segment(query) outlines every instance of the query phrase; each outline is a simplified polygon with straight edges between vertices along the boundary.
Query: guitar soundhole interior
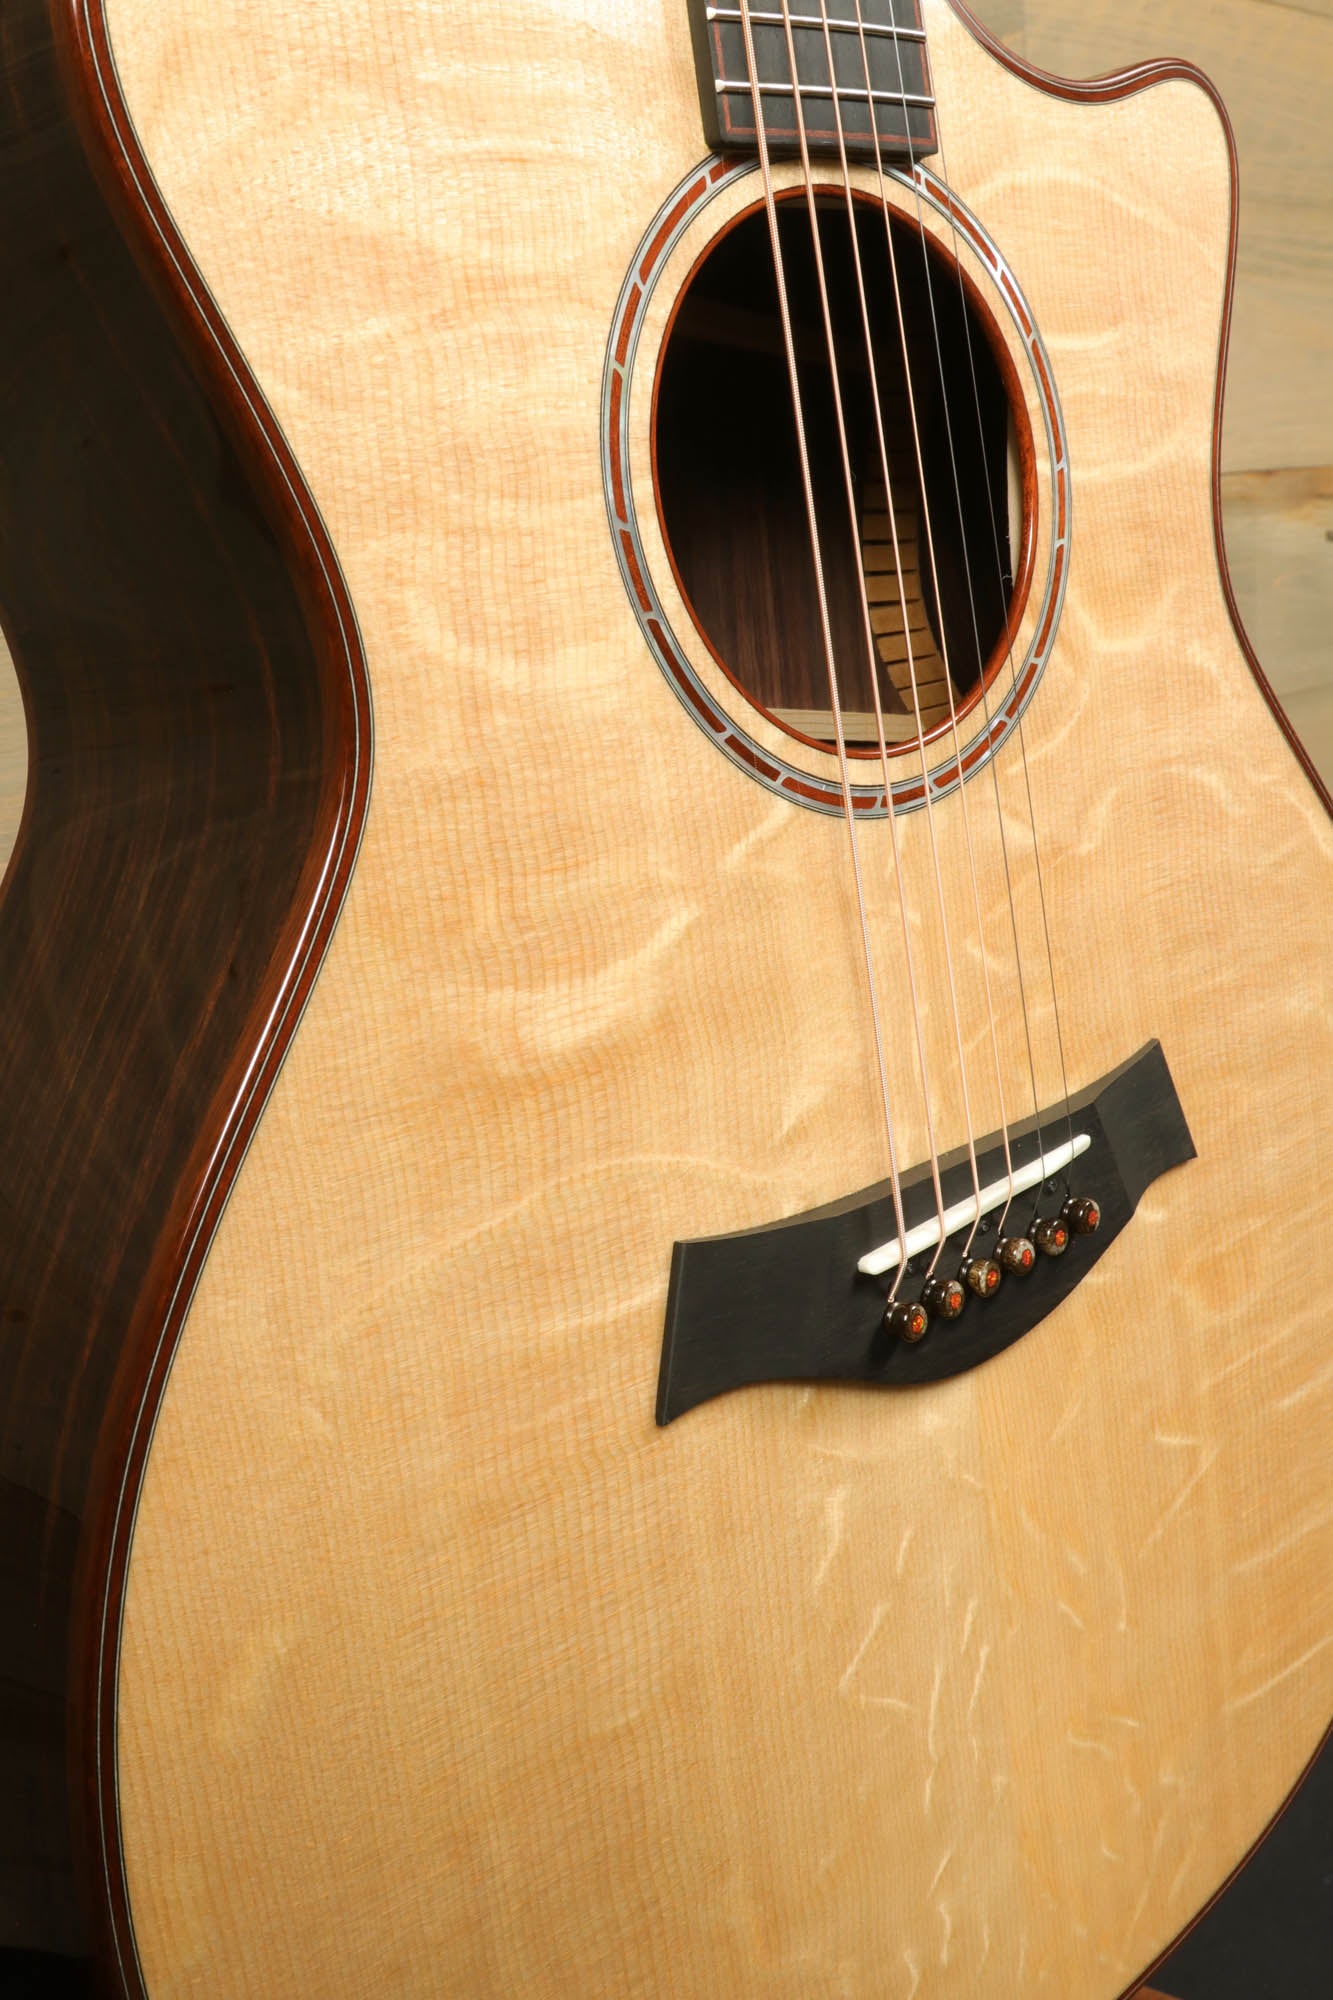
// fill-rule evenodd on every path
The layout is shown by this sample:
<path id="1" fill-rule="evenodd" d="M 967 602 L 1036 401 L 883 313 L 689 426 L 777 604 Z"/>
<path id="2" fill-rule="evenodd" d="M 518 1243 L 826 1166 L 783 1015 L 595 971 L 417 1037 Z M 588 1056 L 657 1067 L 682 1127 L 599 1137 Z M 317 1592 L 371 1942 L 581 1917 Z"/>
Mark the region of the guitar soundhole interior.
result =
<path id="1" fill-rule="evenodd" d="M 960 714 L 1006 655 L 1026 506 L 1020 469 L 1026 421 L 998 360 L 1003 351 L 952 260 L 909 223 L 893 220 L 900 320 L 883 210 L 877 202 L 857 202 L 857 229 L 898 541 L 895 559 L 846 201 L 820 197 L 819 228 L 855 498 L 853 536 L 808 210 L 802 193 L 779 202 L 780 230 L 845 733 L 853 755 L 879 754 L 864 624 L 868 605 L 889 746 L 914 743 L 913 672 L 927 734 L 948 726 L 946 660 Z M 828 675 L 767 217 L 762 205 L 749 211 L 704 252 L 681 295 L 664 344 L 655 393 L 654 446 L 659 513 L 674 573 L 704 642 L 743 694 L 789 733 L 824 747 L 833 737 Z M 914 437 L 904 350 L 910 362 L 920 454 Z"/>

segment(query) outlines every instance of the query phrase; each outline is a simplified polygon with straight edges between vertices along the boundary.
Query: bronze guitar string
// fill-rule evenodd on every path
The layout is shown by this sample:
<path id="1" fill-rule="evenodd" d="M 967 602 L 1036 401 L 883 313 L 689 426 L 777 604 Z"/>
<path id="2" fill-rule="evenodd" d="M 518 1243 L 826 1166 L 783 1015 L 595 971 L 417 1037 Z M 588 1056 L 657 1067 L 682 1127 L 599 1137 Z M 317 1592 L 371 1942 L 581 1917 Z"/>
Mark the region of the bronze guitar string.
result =
<path id="1" fill-rule="evenodd" d="M 915 160 L 909 133 L 907 150 L 922 250 L 923 269 L 931 319 L 936 362 L 966 583 L 966 596 L 980 673 L 981 700 L 987 724 L 990 720 L 989 692 L 985 673 L 969 542 L 965 527 L 952 413 L 941 347 L 932 271 L 925 239 Z M 996 760 L 992 758 L 990 772 L 1030 1086 L 1033 1113 L 1041 1145 L 1041 1109 L 1012 876 Z M 984 463 L 985 445 L 973 351 L 971 317 L 967 312 L 956 223 L 950 215 L 950 222 L 963 328 L 967 344 L 977 419 L 978 447 Z M 982 479 L 992 526 L 1000 588 L 1000 611 L 1013 681 L 1013 638 L 1009 604 L 1005 595 L 990 480 Z M 997 1236 L 1002 1237 L 1015 1196 L 1011 1174 L 1009 1194 L 997 1223 Z M 895 45 L 900 90 L 906 103 L 906 83 L 900 49 Z M 942 178 L 947 186 L 942 128 L 936 123 Z M 863 59 L 866 55 L 860 0 L 855 0 Z M 1041 1198 L 1040 1185 L 1034 1196 L 1034 1218 Z M 947 689 L 952 710 L 953 696 L 951 683 Z M 1072 1119 L 1068 1136 L 1073 1141 Z M 1064 1097 L 1068 1108 L 1067 1084 Z"/>
<path id="2" fill-rule="evenodd" d="M 864 335 L 878 448 L 884 479 L 894 567 L 900 603 L 906 605 L 906 597 L 896 511 L 889 474 L 883 415 L 856 222 L 840 100 L 834 87 L 833 107 L 862 326 Z M 907 975 L 940 1244 L 945 1241 L 945 1203 L 909 920 L 895 812 L 886 812 L 889 824 Z M 879 761 L 887 800 L 892 794 L 878 666 L 863 566 L 858 560 L 853 567 L 860 580 Z M 924 737 L 912 634 L 904 611 L 904 637 L 919 747 L 924 758 Z M 831 85 L 835 76 L 828 17 L 820 6 Z M 888 1298 L 895 1300 L 906 1272 L 906 1256 L 901 1257 Z M 841 442 L 850 503 L 855 514 L 844 426 Z M 836 393 L 836 364 L 831 326 L 827 327 L 831 371 Z M 981 1192 L 975 1154 L 971 1158 L 976 1196 Z M 936 867 L 937 895 L 943 893 Z M 854 520 L 853 539 L 858 539 Z"/>
<path id="3" fill-rule="evenodd" d="M 917 227 L 921 236 L 921 257 L 925 279 L 925 292 L 931 313 L 931 332 L 935 349 L 935 361 L 949 451 L 949 465 L 959 520 L 959 536 L 967 581 L 967 600 L 981 677 L 981 701 L 988 729 L 991 722 L 991 698 L 981 651 L 981 623 L 977 614 L 977 590 L 973 576 L 973 564 L 963 524 L 963 494 L 959 480 L 959 463 L 951 403 L 939 328 L 939 316 L 935 302 L 935 282 L 925 235 L 925 220 L 921 203 L 921 177 L 909 135 L 907 150 L 909 157 L 909 179 L 917 212 Z M 1027 997 L 1027 981 L 1023 975 L 1023 947 L 1021 943 L 1009 853 L 1009 841 L 1005 832 L 1005 816 L 999 788 L 999 771 L 995 765 L 995 760 L 991 760 L 991 786 L 995 800 L 995 821 L 1005 881 L 1005 900 L 1009 914 L 1009 930 L 1013 944 L 1013 962 L 1015 969 L 1027 1059 L 1033 1116 L 1037 1122 L 1037 1131 L 1041 1137 L 1041 1095 L 1037 1086 L 1037 1066 L 1033 1052 L 1033 1037 Z M 1031 796 L 1031 781 L 1027 786 L 1027 798 L 1037 873 L 1037 888 L 1043 914 L 1043 927 L 1053 1002 L 1061 1062 L 1061 1084 L 1065 1101 L 1065 1117 L 1069 1126 L 1069 1141 L 1073 1147 L 1073 1115 L 1069 1106 L 1069 1086 L 1063 1058 L 1063 1039 L 1059 1034 L 1059 1003 L 1055 997 L 1055 971 L 1045 914 L 1047 903 L 1045 899 L 1045 887 L 1041 881 L 1041 858 L 1037 844 L 1037 829 Z M 965 297 L 957 221 L 953 215 L 953 204 L 947 204 L 947 212 L 953 236 L 953 253 L 959 289 L 959 301 L 963 307 L 963 325 L 973 384 L 973 398 L 977 412 L 977 436 L 981 450 L 985 451 L 985 436 L 981 419 L 981 393 L 977 384 L 977 371 L 973 346 L 973 331 Z M 1003 584 L 1003 572 L 999 558 L 999 529 L 995 520 L 995 508 L 989 480 L 983 480 L 993 535 L 1001 595 L 1001 616 L 1005 633 L 1005 646 L 1011 670 L 1011 687 L 1015 682 L 1015 669 L 1013 665 L 1013 624 Z M 929 497 L 925 491 L 925 470 L 919 461 L 919 474 L 923 488 L 923 520 L 931 555 L 931 561 L 935 567 L 935 539 Z M 861 0 L 855 0 L 863 69 L 869 83 L 869 56 L 865 42 L 865 24 L 861 10 Z M 953 687 L 953 676 L 946 674 L 945 682 L 952 731 L 957 745 L 957 709 Z M 1009 1180 L 1009 1194 L 997 1223 L 997 1237 L 1005 1237 L 1005 1226 L 1015 1199 L 1012 1171 Z M 899 279 L 887 202 L 883 202 L 885 217 L 885 233 L 888 239 L 896 295 Z M 911 383 L 911 365 L 907 359 L 907 328 L 903 327 L 903 356 L 909 377 L 909 395 L 915 409 L 915 389 Z M 903 91 L 903 101 L 907 107 L 907 86 L 903 72 L 903 57 L 895 44 L 899 74 L 899 85 Z M 1025 1232 L 1032 1229 L 1041 1208 L 1041 1183 L 1033 1195 L 1033 1214 Z M 983 966 L 989 966 L 985 941 L 985 928 L 979 911 L 979 944 L 983 958 Z M 982 1217 L 978 1216 L 969 1235 L 969 1251 Z M 883 188 L 883 159 L 877 143 L 877 163 L 881 168 L 881 188 Z M 1001 1116 L 1006 1133 L 1009 1125 L 1001 1097 Z M 1027 779 L 1027 752 L 1024 753 L 1023 766 Z M 941 168 L 943 168 L 943 134 L 941 134 Z M 821 10 L 827 11 L 825 0 L 821 0 Z M 1069 1169 L 1067 1171 L 1067 1190 L 1069 1190 Z"/>
<path id="4" fill-rule="evenodd" d="M 1034 872 L 1051 995 L 1053 1023 L 1067 1132 L 1071 1146 L 1074 1136 L 1069 1083 L 1050 935 L 1049 918 L 1022 714 L 1016 721 L 1034 863 Z M 989 483 L 984 486 L 998 590 L 1004 622 L 1007 661 L 1011 687 L 1016 686 L 1017 669 L 1014 657 L 1014 632 L 1008 616 L 998 524 Z M 1015 952 L 1039 1144 L 1041 1127 L 1031 1033 L 1015 920 Z M 983 438 L 981 408 L 970 315 L 962 314 L 979 441 Z M 1004 835 L 996 762 L 991 760 L 1006 882 L 1009 889 L 1011 918 L 1015 918 L 1007 843 Z M 960 298 L 964 292 L 957 216 L 949 205 L 948 216 Z M 1072 1192 L 1072 1159 L 1063 1174 L 1066 1196 Z M 990 719 L 989 692 L 983 678 L 982 701 L 987 723 Z M 941 134 L 939 146 L 942 178 L 947 181 L 947 163 Z M 1041 1195 L 1040 1187 L 1033 1197 L 1033 1219 L 1037 1216 Z"/>
<path id="5" fill-rule="evenodd" d="M 908 133 L 906 145 L 918 225 L 954 492 L 958 512 L 969 609 L 980 666 L 980 629 L 967 538 L 962 529 L 962 504 L 954 431 L 941 348 L 932 275 L 924 231 L 918 165 Z M 1041 916 L 1067 1131 L 1071 1147 L 1074 1133 L 1046 899 L 1022 715 L 1017 720 L 1039 907 Z M 1041 1110 L 1015 902 L 996 760 L 991 758 L 991 775 L 1035 1120 L 1041 1146 Z M 1012 625 L 1005 593 L 997 524 L 989 480 L 983 480 L 991 529 L 1011 688 L 1016 686 Z M 984 439 L 970 317 L 964 308 L 962 319 L 972 385 L 979 447 L 984 452 Z M 950 202 L 947 210 L 960 303 L 965 301 L 957 220 Z M 863 68 L 869 86 L 869 68 L 861 0 L 854 0 Z M 981 676 L 981 701 L 988 730 L 991 718 L 989 691 L 983 666 Z M 942 121 L 937 128 L 942 182 L 948 185 Z M 900 48 L 895 44 L 899 84 L 906 114 L 907 92 Z M 1043 1202 L 1041 1184 L 1034 1190 L 1030 1230 Z M 1010 1194 L 996 1229 L 1002 1235 L 1013 1199 L 1012 1179 Z M 955 721 L 952 682 L 946 673 L 951 722 Z M 923 513 L 930 536 L 928 502 L 923 489 Z M 1071 1189 L 1070 1166 L 1064 1175 L 1066 1194 Z"/>
<path id="6" fill-rule="evenodd" d="M 940 917 L 940 934 L 949 988 L 968 1152 L 974 1195 L 974 1214 L 963 1256 L 969 1255 L 981 1218 L 981 1186 L 975 1146 L 975 1131 L 948 914 L 944 896 L 933 810 L 927 801 L 927 817 Z M 1012 1200 L 1014 1178 L 1003 1085 L 1003 1077 L 970 820 L 964 788 L 960 788 L 960 808 L 980 945 L 983 987 L 1000 1112 L 1006 1175 Z M 932 563 L 935 557 L 930 539 L 923 456 L 897 272 L 896 253 L 889 233 L 890 265 L 904 358 L 910 423 L 922 495 L 922 511 Z M 796 61 L 788 0 L 781 0 L 793 86 L 793 96 L 823 303 L 827 314 L 827 296 L 820 257 L 803 108 L 796 75 Z M 941 650 L 955 756 L 962 762 L 947 646 L 941 621 Z M 908 661 L 918 748 L 924 768 L 926 749 L 913 651 L 908 639 Z M 881 147 L 875 116 L 868 119 L 874 139 L 881 206 L 888 216 Z M 896 524 L 886 452 L 882 464 L 891 521 L 894 525 L 895 555 L 901 593 L 901 569 L 896 552 Z M 872 356 L 872 400 L 876 410 L 877 434 L 883 439 L 882 403 Z M 947 1245 L 942 1213 L 940 1233 L 926 1277 L 933 1277 Z M 833 87 L 833 102 L 841 155 L 845 166 L 845 140 L 837 88 Z M 868 103 L 873 106 L 863 26 L 859 28 Z M 827 10 L 821 0 L 821 17 L 832 77 L 832 61 Z M 860 267 L 859 247 L 853 224 L 851 249 L 859 273 Z M 830 363 L 836 382 L 836 362 L 830 330 Z M 848 453 L 844 426 L 840 440 L 846 464 Z M 894 1287 L 895 1294 L 904 1272 L 900 1264 Z M 898 49 L 899 75 L 902 53 Z"/>
<path id="7" fill-rule="evenodd" d="M 788 0 L 782 0 L 784 25 L 816 273 L 829 360 L 830 376 L 854 557 L 853 572 L 859 579 L 860 597 L 881 760 L 887 782 L 887 753 L 867 586 L 859 558 L 858 521 L 849 447 L 839 380 L 837 351 L 817 217 L 801 92 L 797 87 L 796 60 Z M 944 1204 L 933 1120 L 928 1108 L 927 1117 L 933 1186 L 937 1197 L 940 1232 L 932 1273 L 945 1241 Z M 960 1022 L 946 935 L 946 960 L 949 970 L 955 1036 L 969 1133 L 972 1126 Z M 925 1075 L 924 1037 L 914 977 L 911 990 L 924 1090 L 929 1091 Z M 920 704 L 910 636 L 905 634 L 919 738 L 924 755 L 920 724 Z M 907 1258 L 904 1244 L 887 1300 L 892 1307 L 906 1275 Z M 832 102 L 844 170 L 847 163 L 841 105 L 835 90 Z M 878 434 L 883 440 L 883 414 L 871 356 L 872 401 Z M 969 1159 L 976 1199 L 980 1197 L 980 1177 L 974 1147 L 969 1143 Z M 897 880 L 904 935 L 909 933 L 902 873 L 899 866 Z M 852 242 L 859 284 L 863 282 L 853 221 Z M 883 460 L 887 500 L 893 517 L 886 454 Z M 900 861 L 896 828 L 892 845 L 896 867 Z M 934 821 L 929 809 L 927 815 L 934 851 Z M 943 919 L 942 887 L 937 866 L 936 875 Z M 901 562 L 895 552 L 901 594 Z"/>
<path id="8" fill-rule="evenodd" d="M 869 1002 L 889 1160 L 895 1221 L 900 1248 L 899 1269 L 906 1264 L 907 1234 L 887 1078 L 887 1072 L 859 856 L 849 770 L 817 516 L 796 357 L 750 15 L 750 0 L 739 1 L 774 267 L 775 280 L 793 404 L 800 467 L 812 553 L 850 855 L 862 941 Z"/>
<path id="9" fill-rule="evenodd" d="M 896 246 L 890 222 L 881 145 L 876 121 L 871 121 L 876 169 L 902 352 L 911 431 L 921 498 L 922 524 L 930 567 L 939 581 L 915 387 L 899 278 Z M 970 818 L 964 788 L 959 791 L 963 828 L 995 1077 L 1008 1192 L 1003 1213 L 1007 1215 L 1014 1198 L 1014 1174 L 989 958 Z M 939 644 L 943 663 L 950 738 L 960 769 L 962 757 L 954 685 L 945 620 L 939 616 Z M 866 86 L 870 90 L 869 60 L 860 0 L 856 0 L 857 34 Z M 918 198 L 917 215 L 927 292 L 934 312 L 929 252 Z M 983 1217 L 978 1184 L 974 1213 L 963 1250 L 963 1259 L 969 1258 Z M 973 1121 L 965 1089 L 964 1104 L 970 1154 L 975 1161 Z M 941 922 L 947 950 L 948 922 L 941 894 Z M 903 76 L 901 50 L 895 38 L 894 49 L 901 84 Z M 945 1248 L 942 1240 L 929 1269 L 932 1276 Z M 978 664 L 984 688 L 985 671 L 978 646 Z M 941 393 L 947 404 L 947 390 L 941 366 Z M 821 12 L 827 22 L 826 0 L 820 0 Z M 905 84 L 902 105 L 907 109 Z"/>
<path id="10" fill-rule="evenodd" d="M 755 116 L 755 130 L 759 141 L 776 276 L 784 321 L 784 338 L 788 343 L 788 367 L 798 428 L 803 482 L 806 488 L 807 514 L 816 571 L 840 774 L 844 793 L 844 804 L 850 815 L 851 803 L 842 715 L 830 632 L 818 528 L 810 475 L 794 346 L 792 345 L 785 279 L 761 102 L 762 89 L 748 4 L 742 6 L 751 100 Z M 787 0 L 783 0 L 781 19 L 787 48 L 789 78 L 805 188 L 806 205 L 809 211 L 811 239 L 830 361 L 830 381 L 854 542 L 856 540 L 856 508 L 839 380 L 838 361 L 818 227 L 808 142 L 791 15 Z M 960 803 L 1000 1115 L 1008 1191 L 1001 1214 L 1000 1227 L 1005 1224 L 1015 1197 L 1013 1162 L 1009 1143 L 1009 1119 L 1004 1097 L 1004 1067 L 1000 1054 L 986 927 L 982 909 L 974 843 L 966 799 Z M 919 230 L 922 235 L 922 258 L 948 442 L 949 460 L 963 542 L 966 593 L 980 667 L 981 644 L 972 561 L 966 542 L 957 459 L 957 446 L 944 368 L 931 265 L 925 239 L 916 163 L 912 160 L 912 184 Z M 872 118 L 872 133 L 901 336 L 912 434 L 922 492 L 923 521 L 931 564 L 935 561 L 934 527 L 925 480 L 925 465 L 894 242 L 887 207 L 881 146 Z M 963 1255 L 969 1255 L 982 1220 L 978 1170 L 973 1139 L 973 1122 L 961 1023 L 946 909 L 944 907 L 937 852 L 931 827 L 938 893 L 941 907 L 941 934 L 950 988 L 969 1155 L 972 1164 L 976 1202 Z M 991 773 L 1034 1114 L 1040 1115 L 1026 983 L 1024 975 L 1010 864 L 997 776 Z M 850 840 L 880 1072 L 880 1083 L 891 1159 L 896 1181 L 897 1161 L 889 1106 L 872 953 L 867 928 L 855 834 Z M 820 13 L 825 52 L 829 64 L 830 95 L 844 178 L 844 193 L 847 200 L 858 286 L 865 315 L 863 279 L 849 184 L 845 136 L 832 53 L 828 11 L 822 0 Z M 893 531 L 894 561 L 901 601 L 903 580 L 887 454 L 883 449 L 882 411 L 867 318 L 866 328 L 873 385 L 873 403 L 884 468 L 887 507 Z M 875 652 L 864 576 L 857 565 L 870 666 L 879 755 L 889 794 L 882 708 L 875 675 Z M 914 968 L 910 959 L 910 939 L 908 942 L 908 976 L 916 1025 L 919 1058 L 933 1162 L 936 1156 Z M 948 637 L 941 632 L 949 723 L 958 770 L 962 773 L 962 749 L 959 743 L 957 705 L 948 661 Z M 909 676 L 918 735 L 918 748 L 925 764 L 925 745 L 911 634 L 905 634 Z M 863 20 L 858 0 L 857 25 L 868 101 L 872 100 Z M 979 432 L 982 430 L 970 329 L 964 315 Z M 897 840 L 893 842 L 900 908 L 907 933 L 902 874 Z M 944 1251 L 943 1212 L 940 1204 L 941 1231 L 929 1270 L 933 1274 Z M 988 481 L 986 490 L 998 567 L 998 533 Z M 1012 631 L 1005 605 L 1006 649 L 1010 653 L 1011 685 L 1015 680 L 1012 657 Z M 956 270 L 962 295 L 962 272 L 957 242 L 957 227 L 951 216 Z M 982 700 L 988 724 L 990 722 L 990 706 L 982 667 Z M 901 52 L 897 52 L 899 81 L 904 93 L 904 111 L 907 109 Z M 904 1277 L 901 1263 L 892 1292 L 891 1303 Z M 1068 1091 L 1062 1063 L 1068 1117 Z M 1049 931 L 1047 926 L 1047 956 L 1050 965 Z M 924 788 L 929 817 L 929 787 Z M 1033 823 L 1034 849 L 1040 867 Z M 1054 999 L 1054 979 L 1052 966 L 1052 990 Z"/>

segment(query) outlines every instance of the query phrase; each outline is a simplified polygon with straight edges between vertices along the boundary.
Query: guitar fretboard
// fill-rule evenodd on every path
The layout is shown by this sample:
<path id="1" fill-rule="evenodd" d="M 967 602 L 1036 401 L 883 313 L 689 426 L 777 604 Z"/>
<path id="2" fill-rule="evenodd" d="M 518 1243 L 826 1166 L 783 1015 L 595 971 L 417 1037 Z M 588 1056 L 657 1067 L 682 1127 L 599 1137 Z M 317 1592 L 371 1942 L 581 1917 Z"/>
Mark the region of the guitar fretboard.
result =
<path id="1" fill-rule="evenodd" d="M 797 98 L 811 155 L 839 155 L 839 131 L 849 159 L 874 162 L 877 147 L 881 158 L 921 157 L 937 150 L 935 111 L 920 0 L 785 0 L 750 0 L 748 15 L 765 139 L 773 156 L 799 153 Z M 750 152 L 758 148 L 754 88 L 747 56 L 746 19 L 741 0 L 688 0 L 706 139 L 716 150 Z"/>

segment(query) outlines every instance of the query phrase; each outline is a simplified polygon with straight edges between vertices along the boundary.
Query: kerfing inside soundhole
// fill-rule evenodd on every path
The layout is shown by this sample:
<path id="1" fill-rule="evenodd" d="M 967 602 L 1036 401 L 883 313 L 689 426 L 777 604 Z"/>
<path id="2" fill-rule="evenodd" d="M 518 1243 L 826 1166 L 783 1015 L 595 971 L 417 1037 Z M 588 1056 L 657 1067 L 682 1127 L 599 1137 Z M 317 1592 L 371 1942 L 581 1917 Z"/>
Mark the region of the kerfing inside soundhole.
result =
<path id="1" fill-rule="evenodd" d="M 951 249 L 872 199 L 855 200 L 860 286 L 844 195 L 818 197 L 817 218 L 844 425 L 839 426 L 810 216 L 803 190 L 778 199 L 779 230 L 844 730 L 852 756 L 879 756 L 865 621 L 868 609 L 887 745 L 906 750 L 917 741 L 916 697 L 926 738 L 949 730 L 949 683 L 957 715 L 967 712 L 1006 658 L 1030 579 L 1034 495 L 1030 430 L 1007 349 Z M 827 659 L 767 213 L 762 202 L 744 213 L 704 250 L 681 293 L 663 345 L 654 395 L 653 445 L 659 516 L 672 568 L 699 634 L 731 680 L 754 706 L 795 737 L 826 749 L 834 739 Z M 848 506 L 844 434 L 854 499 Z"/>

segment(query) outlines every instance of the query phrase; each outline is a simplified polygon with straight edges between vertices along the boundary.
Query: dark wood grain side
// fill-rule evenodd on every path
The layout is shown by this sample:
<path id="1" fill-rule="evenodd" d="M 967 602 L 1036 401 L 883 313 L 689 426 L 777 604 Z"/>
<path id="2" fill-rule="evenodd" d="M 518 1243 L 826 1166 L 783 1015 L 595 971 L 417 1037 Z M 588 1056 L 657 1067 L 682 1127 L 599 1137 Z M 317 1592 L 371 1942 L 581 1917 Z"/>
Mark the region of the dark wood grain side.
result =
<path id="1" fill-rule="evenodd" d="M 23 689 L 31 745 L 28 802 L 0 900 L 0 1994 L 79 1991 L 97 1960 L 104 1991 L 139 1991 L 114 1818 L 115 1641 L 132 1506 L 156 1399 L 212 1229 L 335 922 L 365 814 L 371 725 L 364 664 L 334 555 L 292 459 L 155 194 L 116 90 L 99 0 L 3 0 L 0 32 L 0 615 Z"/>

